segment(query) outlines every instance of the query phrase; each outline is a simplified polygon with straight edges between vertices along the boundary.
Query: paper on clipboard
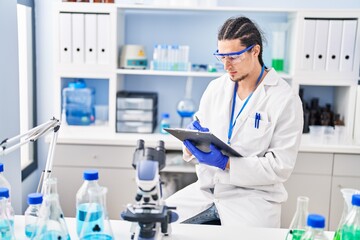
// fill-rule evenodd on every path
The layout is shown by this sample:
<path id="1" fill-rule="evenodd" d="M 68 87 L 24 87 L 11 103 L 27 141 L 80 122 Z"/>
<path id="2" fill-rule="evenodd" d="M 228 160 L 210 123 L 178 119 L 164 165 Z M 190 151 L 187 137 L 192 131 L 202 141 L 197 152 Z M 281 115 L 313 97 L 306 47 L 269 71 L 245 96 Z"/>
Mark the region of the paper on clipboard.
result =
<path id="1" fill-rule="evenodd" d="M 213 134 L 210 132 L 202 132 L 195 130 L 186 129 L 178 128 L 164 128 L 164 130 L 168 132 L 175 137 L 182 141 L 186 140 L 190 140 L 193 144 L 201 150 L 207 152 L 211 151 L 210 150 L 210 143 L 211 143 L 220 149 L 223 153 L 224 154 L 230 156 L 241 157 L 242 155 L 225 143 L 218 138 Z"/>

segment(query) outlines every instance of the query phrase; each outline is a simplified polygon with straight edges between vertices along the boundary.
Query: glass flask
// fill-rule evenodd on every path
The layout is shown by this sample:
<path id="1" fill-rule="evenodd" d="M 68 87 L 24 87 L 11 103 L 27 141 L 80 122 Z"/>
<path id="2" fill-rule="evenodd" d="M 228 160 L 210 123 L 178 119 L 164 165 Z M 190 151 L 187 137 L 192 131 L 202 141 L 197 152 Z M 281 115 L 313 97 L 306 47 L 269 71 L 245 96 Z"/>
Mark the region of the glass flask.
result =
<path id="1" fill-rule="evenodd" d="M 341 239 L 344 240 L 356 240 L 360 239 L 360 194 L 354 194 L 352 197 L 352 207 L 345 219 L 344 223 L 341 228 Z"/>
<path id="2" fill-rule="evenodd" d="M 28 196 L 28 205 L 29 205 L 24 214 L 25 218 L 25 233 L 26 237 L 30 238 L 35 234 L 36 230 L 36 225 L 39 214 L 40 209 L 43 199 L 43 195 L 40 193 L 30 193 Z"/>
<path id="3" fill-rule="evenodd" d="M 98 172 L 99 171 L 94 169 L 92 170 L 85 170 L 83 173 L 83 177 L 84 181 L 83 183 L 77 192 L 76 197 L 76 217 L 77 231 L 77 235 L 80 236 L 81 231 L 86 215 L 86 211 L 90 203 L 89 190 L 91 188 L 97 188 L 101 186 L 98 183 L 99 176 Z"/>
<path id="4" fill-rule="evenodd" d="M 351 202 L 353 194 L 358 193 L 359 191 L 355 189 L 345 188 L 343 188 L 340 190 L 344 199 L 344 203 L 342 215 L 336 231 L 334 235 L 334 236 L 333 240 L 341 240 L 341 227 L 344 223 L 345 219 L 349 212 L 352 206 Z"/>
<path id="5" fill-rule="evenodd" d="M 297 199 L 297 206 L 295 214 L 291 222 L 289 229 L 289 231 L 286 237 L 286 240 L 300 240 L 305 231 L 306 227 L 306 223 L 308 214 L 308 210 L 309 198 L 305 196 L 299 196 Z"/>
<path id="6" fill-rule="evenodd" d="M 195 112 L 195 108 L 196 106 L 193 100 L 189 98 L 185 98 L 181 100 L 180 100 L 177 105 L 177 112 L 180 116 L 181 118 L 180 127 L 183 128 L 184 126 L 184 118 L 192 118 Z"/>
<path id="7" fill-rule="evenodd" d="M 4 172 L 4 167 L 3 163 L 0 163 L 0 187 L 3 187 L 8 189 L 9 191 L 9 197 L 11 192 L 11 188 L 10 184 L 6 178 L 5 179 Z"/>
<path id="8" fill-rule="evenodd" d="M 40 208 L 38 220 L 36 226 L 36 230 L 34 236 L 30 239 L 47 240 L 66 240 L 70 238 L 67 226 L 65 221 L 63 212 L 61 208 L 59 200 L 59 196 L 57 192 L 57 179 L 50 177 L 44 181 L 44 191 L 43 202 Z"/>
<path id="9" fill-rule="evenodd" d="M 0 239 L 5 240 L 13 240 L 15 239 L 14 230 L 14 212 L 12 207 L 9 201 L 9 189 L 1 187 L 0 190 Z"/>
<path id="10" fill-rule="evenodd" d="M 98 188 L 93 188 L 89 189 L 90 204 L 88 206 L 83 224 L 80 235 L 80 240 L 113 240 L 113 235 L 108 216 L 107 212 L 106 203 L 106 199 L 107 187 L 100 187 Z"/>
<path id="11" fill-rule="evenodd" d="M 322 215 L 314 214 L 309 214 L 307 220 L 307 225 L 308 227 L 306 231 L 302 237 L 301 240 L 328 240 L 324 232 L 325 223 L 325 219 Z"/>

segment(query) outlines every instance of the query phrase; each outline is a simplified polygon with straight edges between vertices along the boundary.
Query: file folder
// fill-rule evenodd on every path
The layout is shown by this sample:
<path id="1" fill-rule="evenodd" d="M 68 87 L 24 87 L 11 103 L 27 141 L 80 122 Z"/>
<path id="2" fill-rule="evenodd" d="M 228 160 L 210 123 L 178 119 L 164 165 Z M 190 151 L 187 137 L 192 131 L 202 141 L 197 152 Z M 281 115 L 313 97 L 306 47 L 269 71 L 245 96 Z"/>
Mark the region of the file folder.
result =
<path id="1" fill-rule="evenodd" d="M 96 52 L 97 44 L 96 45 L 97 39 L 97 15 L 95 14 L 85 14 L 85 63 L 88 64 L 96 64 L 97 60 Z"/>
<path id="2" fill-rule="evenodd" d="M 353 69 L 354 55 L 356 38 L 357 24 L 357 20 L 344 20 L 343 24 L 342 41 L 341 51 L 340 66 L 340 71 L 345 72 L 351 72 Z"/>
<path id="3" fill-rule="evenodd" d="M 72 34 L 71 25 L 71 17 L 72 17 L 70 13 L 60 13 L 59 16 L 59 30 L 60 50 L 60 63 L 71 63 L 72 59 L 72 48 L 71 39 L 72 37 L 71 32 Z"/>
<path id="4" fill-rule="evenodd" d="M 328 47 L 327 53 L 326 66 L 326 70 L 329 71 L 335 72 L 340 70 L 340 54 L 341 48 L 342 34 L 339 34 L 343 32 L 342 31 L 343 24 L 343 20 L 330 20 L 329 25 Z"/>
<path id="5" fill-rule="evenodd" d="M 315 34 L 316 26 L 316 21 L 314 20 L 309 20 L 305 19 L 304 21 L 304 25 L 303 46 L 303 52 L 301 53 L 302 57 L 301 64 L 301 69 L 306 70 L 312 70 L 313 66 L 314 55 Z"/>
<path id="6" fill-rule="evenodd" d="M 73 13 L 72 16 L 72 33 L 73 53 L 73 63 L 77 63 L 82 64 L 84 63 L 84 33 L 85 29 L 84 24 L 84 14 L 80 13 Z"/>
<path id="7" fill-rule="evenodd" d="M 318 71 L 323 71 L 325 70 L 327 55 L 328 36 L 329 30 L 329 20 L 319 19 L 320 20 L 316 20 L 315 42 L 314 51 L 314 61 L 313 70 Z"/>
<path id="8" fill-rule="evenodd" d="M 98 28 L 97 35 L 98 43 L 97 48 L 98 64 L 107 64 L 109 63 L 109 59 L 110 53 L 109 54 L 110 38 L 110 15 L 108 14 L 97 14 L 97 23 Z"/>

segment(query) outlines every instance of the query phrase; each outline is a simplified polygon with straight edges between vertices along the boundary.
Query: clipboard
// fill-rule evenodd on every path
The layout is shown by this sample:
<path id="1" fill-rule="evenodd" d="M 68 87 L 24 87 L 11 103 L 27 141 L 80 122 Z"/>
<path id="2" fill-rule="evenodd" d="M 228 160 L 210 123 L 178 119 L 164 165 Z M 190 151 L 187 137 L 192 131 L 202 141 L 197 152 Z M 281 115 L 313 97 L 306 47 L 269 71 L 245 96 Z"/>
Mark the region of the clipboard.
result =
<path id="1" fill-rule="evenodd" d="M 164 128 L 165 132 L 166 131 L 175 137 L 182 141 L 186 140 L 186 139 L 191 141 L 196 147 L 205 152 L 209 152 L 210 150 L 210 143 L 211 143 L 220 149 L 221 149 L 222 153 L 228 156 L 242 157 L 242 155 L 225 143 L 213 134 L 210 132 L 201 132 L 197 130 L 184 129 L 180 128 Z"/>

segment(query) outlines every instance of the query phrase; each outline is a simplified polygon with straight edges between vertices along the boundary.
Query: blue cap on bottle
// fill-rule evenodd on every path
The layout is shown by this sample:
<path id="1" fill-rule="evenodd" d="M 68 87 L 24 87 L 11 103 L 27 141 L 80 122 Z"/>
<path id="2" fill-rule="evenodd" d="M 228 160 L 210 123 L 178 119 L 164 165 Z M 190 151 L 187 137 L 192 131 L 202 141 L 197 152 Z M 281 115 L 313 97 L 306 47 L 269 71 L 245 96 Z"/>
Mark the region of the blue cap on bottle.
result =
<path id="1" fill-rule="evenodd" d="M 85 82 L 83 81 L 77 81 L 75 82 L 70 82 L 68 85 L 69 88 L 77 88 L 75 89 L 81 88 L 85 88 L 86 86 Z"/>
<path id="2" fill-rule="evenodd" d="M 43 200 L 43 195 L 40 193 L 31 193 L 29 194 L 28 195 L 28 204 L 41 204 Z"/>
<path id="3" fill-rule="evenodd" d="M 4 170 L 3 163 L 0 163 L 0 172 L 3 172 Z"/>
<path id="4" fill-rule="evenodd" d="M 325 219 L 322 215 L 314 214 L 309 214 L 307 220 L 307 225 L 314 228 L 324 228 L 325 226 Z"/>
<path id="5" fill-rule="evenodd" d="M 169 113 L 162 113 L 162 118 L 169 118 L 170 114 L 169 116 Z"/>
<path id="6" fill-rule="evenodd" d="M 0 197 L 10 198 L 9 197 L 9 189 L 7 188 L 1 187 L 0 190 Z"/>
<path id="7" fill-rule="evenodd" d="M 88 181 L 94 180 L 98 180 L 98 170 L 85 170 L 83 174 L 84 181 L 85 180 L 90 180 Z"/>
<path id="8" fill-rule="evenodd" d="M 352 197 L 352 205 L 356 206 L 360 206 L 360 194 L 354 194 Z"/>

